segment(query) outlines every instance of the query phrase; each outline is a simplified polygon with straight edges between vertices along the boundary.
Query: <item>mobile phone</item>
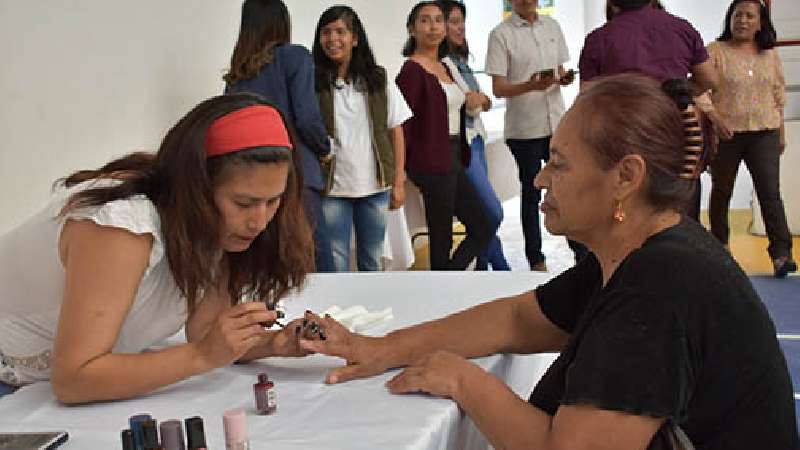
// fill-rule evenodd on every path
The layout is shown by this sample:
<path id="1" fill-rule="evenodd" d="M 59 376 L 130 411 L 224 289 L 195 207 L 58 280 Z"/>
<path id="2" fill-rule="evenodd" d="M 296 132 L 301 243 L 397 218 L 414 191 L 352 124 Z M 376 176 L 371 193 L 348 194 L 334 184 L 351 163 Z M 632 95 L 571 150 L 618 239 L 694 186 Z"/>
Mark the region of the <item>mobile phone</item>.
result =
<path id="1" fill-rule="evenodd" d="M 552 69 L 547 69 L 535 72 L 534 76 L 535 75 L 541 78 L 548 78 L 546 77 L 554 78 L 555 76 L 555 69 L 550 68 Z"/>
<path id="2" fill-rule="evenodd" d="M 57 448 L 68 440 L 68 433 L 65 431 L 54 431 L 52 432 L 24 432 L 0 433 L 0 450 L 52 450 Z"/>

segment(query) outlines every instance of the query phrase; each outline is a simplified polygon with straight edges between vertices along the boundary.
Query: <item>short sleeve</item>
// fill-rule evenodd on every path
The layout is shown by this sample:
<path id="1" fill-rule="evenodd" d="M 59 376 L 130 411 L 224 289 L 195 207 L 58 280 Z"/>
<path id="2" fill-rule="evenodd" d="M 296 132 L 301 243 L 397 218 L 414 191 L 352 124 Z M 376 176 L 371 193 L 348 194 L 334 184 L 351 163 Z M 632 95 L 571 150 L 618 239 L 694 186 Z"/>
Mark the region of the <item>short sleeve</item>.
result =
<path id="1" fill-rule="evenodd" d="M 595 32 L 591 32 L 586 38 L 580 54 L 578 67 L 581 81 L 588 81 L 600 75 L 598 40 L 600 36 Z"/>
<path id="2" fill-rule="evenodd" d="M 390 129 L 400 126 L 407 120 L 412 117 L 412 113 L 410 109 L 396 84 L 390 80 L 387 80 L 386 88 L 387 90 L 388 103 L 387 114 L 387 125 Z"/>
<path id="3" fill-rule="evenodd" d="M 690 65 L 694 67 L 705 62 L 709 59 L 709 55 L 704 44 L 702 37 L 698 31 L 693 26 L 687 22 L 685 22 L 689 30 L 689 34 L 691 42 L 690 45 L 692 53 Z"/>
<path id="4" fill-rule="evenodd" d="M 485 67 L 485 72 L 490 75 L 499 76 L 508 76 L 508 49 L 499 29 L 500 28 L 496 28 L 489 34 Z"/>
<path id="5" fill-rule="evenodd" d="M 783 109 L 785 107 L 786 101 L 785 78 L 780 57 L 778 52 L 775 48 L 770 50 L 773 59 L 772 63 L 774 68 L 775 83 L 773 88 L 774 90 L 775 103 L 779 109 Z"/>
<path id="6" fill-rule="evenodd" d="M 153 236 L 153 245 L 146 274 L 164 257 L 164 249 L 160 224 L 160 217 L 153 203 L 146 196 L 137 195 L 132 197 L 113 201 L 97 206 L 80 208 L 69 212 L 65 215 L 65 219 L 88 219 L 101 226 L 123 229 L 138 235 L 149 234 Z"/>
<path id="7" fill-rule="evenodd" d="M 566 63 L 570 60 L 570 56 L 566 41 L 564 36 L 563 31 L 557 21 L 553 20 L 553 25 L 558 38 L 558 46 L 559 50 L 558 57 L 558 62 L 560 66 Z"/>
<path id="8" fill-rule="evenodd" d="M 547 283 L 536 288 L 536 297 L 542 311 L 551 322 L 563 330 L 571 334 L 592 297 L 600 287 L 602 282 L 602 275 L 599 263 L 591 252 L 580 263 L 547 282 Z"/>
<path id="9" fill-rule="evenodd" d="M 604 294 L 603 313 L 595 314 L 576 348 L 574 357 L 566 373 L 565 388 L 562 404 L 587 404 L 603 409 L 661 418 L 670 418 L 678 425 L 684 420 L 693 388 L 693 376 L 689 357 L 688 344 L 683 324 L 674 308 L 674 302 L 652 296 L 633 287 L 624 284 L 614 291 Z"/>

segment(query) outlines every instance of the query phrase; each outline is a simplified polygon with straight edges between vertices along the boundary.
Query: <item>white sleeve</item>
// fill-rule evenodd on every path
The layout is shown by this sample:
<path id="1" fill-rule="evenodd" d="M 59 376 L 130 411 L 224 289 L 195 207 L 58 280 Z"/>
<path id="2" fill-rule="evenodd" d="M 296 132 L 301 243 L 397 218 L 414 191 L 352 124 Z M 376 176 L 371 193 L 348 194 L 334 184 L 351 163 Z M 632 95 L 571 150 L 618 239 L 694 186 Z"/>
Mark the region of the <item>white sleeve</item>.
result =
<path id="1" fill-rule="evenodd" d="M 489 34 L 485 67 L 485 72 L 490 75 L 500 76 L 504 77 L 508 75 L 508 51 L 507 46 L 497 27 Z"/>
<path id="2" fill-rule="evenodd" d="M 562 29 L 557 21 L 553 20 L 554 27 L 557 34 L 557 39 L 559 48 L 558 55 L 558 62 L 560 66 L 566 63 L 570 60 L 569 52 Z"/>
<path id="3" fill-rule="evenodd" d="M 388 102 L 387 109 L 388 116 L 387 119 L 387 127 L 391 129 L 401 125 L 413 115 L 405 100 L 395 82 L 391 80 L 387 80 L 387 86 L 386 84 Z"/>

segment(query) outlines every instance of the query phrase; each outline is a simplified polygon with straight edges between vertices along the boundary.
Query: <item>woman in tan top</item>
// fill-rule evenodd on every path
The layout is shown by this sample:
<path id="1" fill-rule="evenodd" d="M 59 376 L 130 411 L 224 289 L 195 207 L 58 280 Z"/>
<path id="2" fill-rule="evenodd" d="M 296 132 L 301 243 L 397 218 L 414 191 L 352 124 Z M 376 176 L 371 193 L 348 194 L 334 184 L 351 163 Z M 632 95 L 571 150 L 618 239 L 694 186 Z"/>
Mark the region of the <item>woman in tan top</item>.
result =
<path id="1" fill-rule="evenodd" d="M 792 243 L 779 186 L 779 173 L 780 157 L 785 148 L 785 135 L 783 121 L 785 98 L 785 82 L 778 53 L 775 49 L 776 33 L 770 19 L 768 9 L 761 2 L 754 0 L 734 0 L 727 11 L 723 34 L 716 41 L 708 46 L 709 55 L 720 76 L 719 84 L 712 94 L 712 100 L 721 120 L 716 121 L 717 134 L 722 138 L 718 153 L 712 163 L 712 189 L 709 208 L 709 213 L 712 233 L 724 244 L 728 243 L 729 231 L 727 219 L 729 204 L 739 164 L 743 159 L 748 168 L 760 203 L 769 241 L 768 252 L 773 261 L 775 277 L 782 277 L 798 269 L 792 257 Z"/>

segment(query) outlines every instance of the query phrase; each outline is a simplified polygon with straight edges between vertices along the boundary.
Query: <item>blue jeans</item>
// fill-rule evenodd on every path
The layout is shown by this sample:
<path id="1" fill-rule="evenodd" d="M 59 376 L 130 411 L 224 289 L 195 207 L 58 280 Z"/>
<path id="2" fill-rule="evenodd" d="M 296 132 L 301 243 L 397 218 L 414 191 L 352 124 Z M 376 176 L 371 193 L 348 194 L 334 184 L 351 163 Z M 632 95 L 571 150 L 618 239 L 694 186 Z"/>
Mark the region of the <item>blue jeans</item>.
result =
<path id="1" fill-rule="evenodd" d="M 330 244 L 321 208 L 321 193 L 315 189 L 305 186 L 303 196 L 304 207 L 310 224 L 313 230 L 315 261 L 316 272 L 333 272 L 333 262 L 331 256 Z"/>
<path id="2" fill-rule="evenodd" d="M 18 389 L 15 387 L 2 382 L 0 382 L 0 398 L 1 398 L 6 395 L 8 395 L 13 393 Z"/>
<path id="3" fill-rule="evenodd" d="M 385 235 L 386 221 L 389 199 L 389 190 L 368 196 L 352 198 L 345 197 L 323 196 L 321 207 L 332 255 L 333 270 L 337 272 L 350 271 L 351 237 L 353 229 L 355 227 L 357 266 L 359 271 L 378 271 L 382 269 L 381 260 Z"/>
<path id="4" fill-rule="evenodd" d="M 503 219 L 503 211 L 502 206 L 488 178 L 488 166 L 485 154 L 485 144 L 481 136 L 476 136 L 471 143 L 471 162 L 466 171 L 466 175 L 473 185 L 479 196 L 484 207 L 484 211 L 494 229 L 498 228 Z M 511 270 L 504 255 L 500 238 L 495 235 L 491 240 L 486 250 L 477 257 L 475 270 L 487 270 L 489 265 L 495 270 Z"/>

